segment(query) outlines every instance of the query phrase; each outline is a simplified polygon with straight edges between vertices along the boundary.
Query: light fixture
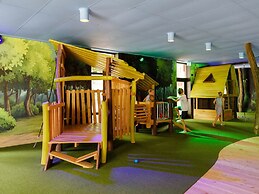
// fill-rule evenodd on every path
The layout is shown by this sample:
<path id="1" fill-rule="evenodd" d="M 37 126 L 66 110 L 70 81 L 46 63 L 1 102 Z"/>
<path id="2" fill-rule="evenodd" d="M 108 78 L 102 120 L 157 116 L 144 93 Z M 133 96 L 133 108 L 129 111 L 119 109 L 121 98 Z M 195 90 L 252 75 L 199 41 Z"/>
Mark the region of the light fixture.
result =
<path id="1" fill-rule="evenodd" d="M 89 22 L 89 9 L 87 8 L 81 7 L 80 9 L 79 7 L 80 15 L 80 21 L 83 22 Z"/>
<path id="2" fill-rule="evenodd" d="M 0 43 L 1 45 L 4 41 L 2 35 L 0 35 Z"/>
<path id="3" fill-rule="evenodd" d="M 244 59 L 244 52 L 239 52 L 239 59 Z"/>
<path id="4" fill-rule="evenodd" d="M 206 51 L 211 51 L 211 46 L 212 46 L 211 42 L 207 42 L 205 43 Z"/>
<path id="5" fill-rule="evenodd" d="M 174 32 L 167 32 L 168 38 L 168 42 L 174 42 L 174 38 L 175 34 Z"/>

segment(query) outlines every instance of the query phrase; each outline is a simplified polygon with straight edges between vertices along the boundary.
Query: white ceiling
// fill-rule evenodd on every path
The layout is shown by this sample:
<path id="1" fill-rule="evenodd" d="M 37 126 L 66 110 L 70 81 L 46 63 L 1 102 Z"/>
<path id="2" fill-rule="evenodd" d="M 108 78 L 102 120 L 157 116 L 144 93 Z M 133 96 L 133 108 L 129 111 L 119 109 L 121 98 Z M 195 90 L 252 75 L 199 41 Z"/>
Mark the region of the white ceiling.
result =
<path id="1" fill-rule="evenodd" d="M 248 42 L 252 43 L 255 56 L 259 56 L 259 0 L 0 0 L 0 34 L 43 41 L 48 41 L 48 39 L 54 39 L 63 42 L 89 48 L 99 48 L 114 51 L 166 58 L 171 58 L 182 61 L 221 63 L 235 61 L 239 61 L 238 56 L 238 52 L 244 52 L 244 43 Z M 89 7 L 90 11 L 90 22 L 86 23 L 79 22 L 79 7 Z M 175 43 L 167 43 L 167 32 L 175 31 Z M 212 51 L 205 51 L 205 42 L 212 42 Z"/>

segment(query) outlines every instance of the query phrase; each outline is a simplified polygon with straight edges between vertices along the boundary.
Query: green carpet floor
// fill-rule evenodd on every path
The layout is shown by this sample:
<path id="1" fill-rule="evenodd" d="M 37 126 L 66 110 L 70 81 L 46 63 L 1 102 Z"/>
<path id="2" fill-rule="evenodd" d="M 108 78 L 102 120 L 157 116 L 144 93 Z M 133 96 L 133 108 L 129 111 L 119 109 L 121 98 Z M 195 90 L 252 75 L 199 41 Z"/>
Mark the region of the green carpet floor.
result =
<path id="1" fill-rule="evenodd" d="M 237 141 L 254 136 L 253 131 L 253 123 L 237 121 L 226 122 L 226 126 L 213 128 L 211 126 L 211 122 L 202 121 L 188 120 L 187 125 L 193 132 L 186 134 L 179 133 L 178 129 L 171 135 L 166 131 L 162 131 L 156 136 L 152 136 L 150 130 L 141 130 L 136 135 L 136 144 L 131 144 L 128 138 L 114 142 L 114 151 L 108 153 L 108 162 L 100 166 L 99 170 L 93 169 L 85 169 L 63 161 L 58 163 L 45 172 L 40 164 L 41 156 L 41 145 L 39 142 L 33 150 L 33 144 L 10 147 L 0 149 L 0 193 L 7 194 L 15 193 L 16 194 L 53 194 L 74 194 L 89 193 L 93 194 L 97 193 L 114 194 L 132 193 L 136 194 L 141 193 L 156 193 L 160 194 L 183 193 L 190 187 L 214 164 L 217 159 L 219 151 L 226 146 Z M 84 147 L 82 145 L 75 154 L 80 153 L 84 151 Z M 139 163 L 134 163 L 134 159 L 138 159 Z"/>

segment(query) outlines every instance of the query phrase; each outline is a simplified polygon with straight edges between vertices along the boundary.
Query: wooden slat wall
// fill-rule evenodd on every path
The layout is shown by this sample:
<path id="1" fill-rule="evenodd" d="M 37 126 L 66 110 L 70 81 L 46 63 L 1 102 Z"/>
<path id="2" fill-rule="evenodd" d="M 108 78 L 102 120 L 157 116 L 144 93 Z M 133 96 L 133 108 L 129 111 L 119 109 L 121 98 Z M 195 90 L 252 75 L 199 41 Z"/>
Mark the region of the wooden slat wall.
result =
<path id="1" fill-rule="evenodd" d="M 130 124 L 129 120 L 130 116 L 130 100 L 131 94 L 130 83 L 126 81 L 117 79 L 113 80 L 112 81 L 112 123 L 113 133 L 114 139 L 118 138 L 122 139 L 124 135 L 129 135 L 130 133 Z"/>
<path id="2" fill-rule="evenodd" d="M 50 140 L 56 137 L 62 133 L 63 129 L 63 109 L 64 103 L 55 103 L 57 104 L 53 104 L 49 105 L 48 109 L 49 111 L 49 118 L 50 136 Z"/>
<path id="3" fill-rule="evenodd" d="M 112 122 L 113 136 L 115 137 L 117 136 L 116 129 L 117 117 L 116 119 L 117 113 L 116 115 L 117 109 L 117 105 L 118 107 L 117 102 L 117 90 L 113 89 L 112 92 Z"/>
<path id="4" fill-rule="evenodd" d="M 72 124 L 73 125 L 77 125 L 91 123 L 100 123 L 101 121 L 101 103 L 103 99 L 102 98 L 102 91 L 98 90 L 84 90 L 80 89 L 82 90 L 66 90 L 66 103 L 65 107 L 66 117 L 66 125 Z"/>
<path id="5" fill-rule="evenodd" d="M 216 115 L 216 111 L 215 110 L 201 109 L 194 109 L 194 119 L 209 120 L 213 121 L 214 120 Z"/>

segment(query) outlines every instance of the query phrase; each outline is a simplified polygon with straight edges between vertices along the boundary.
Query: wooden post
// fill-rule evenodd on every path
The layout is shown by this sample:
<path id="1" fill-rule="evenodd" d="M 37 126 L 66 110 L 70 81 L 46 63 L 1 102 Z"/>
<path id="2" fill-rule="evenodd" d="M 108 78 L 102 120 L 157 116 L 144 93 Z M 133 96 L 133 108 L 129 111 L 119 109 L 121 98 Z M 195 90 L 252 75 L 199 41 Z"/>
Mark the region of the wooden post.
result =
<path id="1" fill-rule="evenodd" d="M 108 109 L 108 151 L 112 151 L 113 149 L 113 136 L 112 119 L 112 101 L 111 82 L 112 81 L 108 80 L 106 81 L 105 82 L 105 88 L 106 98 Z M 105 75 L 108 76 L 110 75 L 110 70 L 111 58 L 106 58 L 106 66 Z"/>
<path id="2" fill-rule="evenodd" d="M 62 46 L 60 43 L 58 46 L 57 56 L 56 67 L 56 76 L 54 77 L 58 78 L 61 77 L 61 71 L 62 55 Z M 57 102 L 60 103 L 62 100 L 62 95 L 61 91 L 62 93 L 61 83 L 56 83 Z"/>
<path id="3" fill-rule="evenodd" d="M 106 163 L 107 157 L 107 140 L 108 136 L 107 138 L 108 122 L 107 107 L 107 103 L 108 102 L 104 101 L 102 103 L 102 127 L 101 131 L 102 137 L 102 144 L 101 157 L 101 161 L 102 163 Z"/>
<path id="4" fill-rule="evenodd" d="M 43 116 L 43 135 L 42 146 L 42 150 L 41 165 L 45 165 L 46 163 L 46 162 L 48 155 L 48 142 L 50 141 L 49 126 L 49 113 L 48 108 L 49 104 L 50 103 L 46 102 L 42 104 Z"/>
<path id="5" fill-rule="evenodd" d="M 173 106 L 172 108 L 173 104 L 173 100 L 172 99 L 168 99 L 169 105 L 169 120 L 170 118 L 169 125 L 169 133 L 172 134 L 173 130 Z"/>
<path id="6" fill-rule="evenodd" d="M 132 81 L 131 95 L 131 99 L 130 114 L 130 129 L 131 139 L 131 143 L 135 143 L 135 132 L 134 117 L 135 104 L 136 98 L 136 80 Z"/>
<path id="7" fill-rule="evenodd" d="M 155 96 L 156 96 L 155 91 L 155 85 L 152 85 L 152 89 L 154 90 L 154 105 L 152 109 L 152 111 L 151 115 L 152 113 L 151 118 L 153 119 L 152 134 L 153 135 L 157 135 L 157 125 L 156 121 L 157 113 L 157 108 Z"/>
<path id="8" fill-rule="evenodd" d="M 156 116 L 157 112 L 157 109 L 156 111 L 157 107 L 156 101 L 153 102 L 153 107 L 151 111 L 152 112 L 151 115 L 151 119 L 153 120 L 152 131 L 152 135 L 156 136 L 157 134 L 157 125 L 156 121 L 157 115 Z"/>

